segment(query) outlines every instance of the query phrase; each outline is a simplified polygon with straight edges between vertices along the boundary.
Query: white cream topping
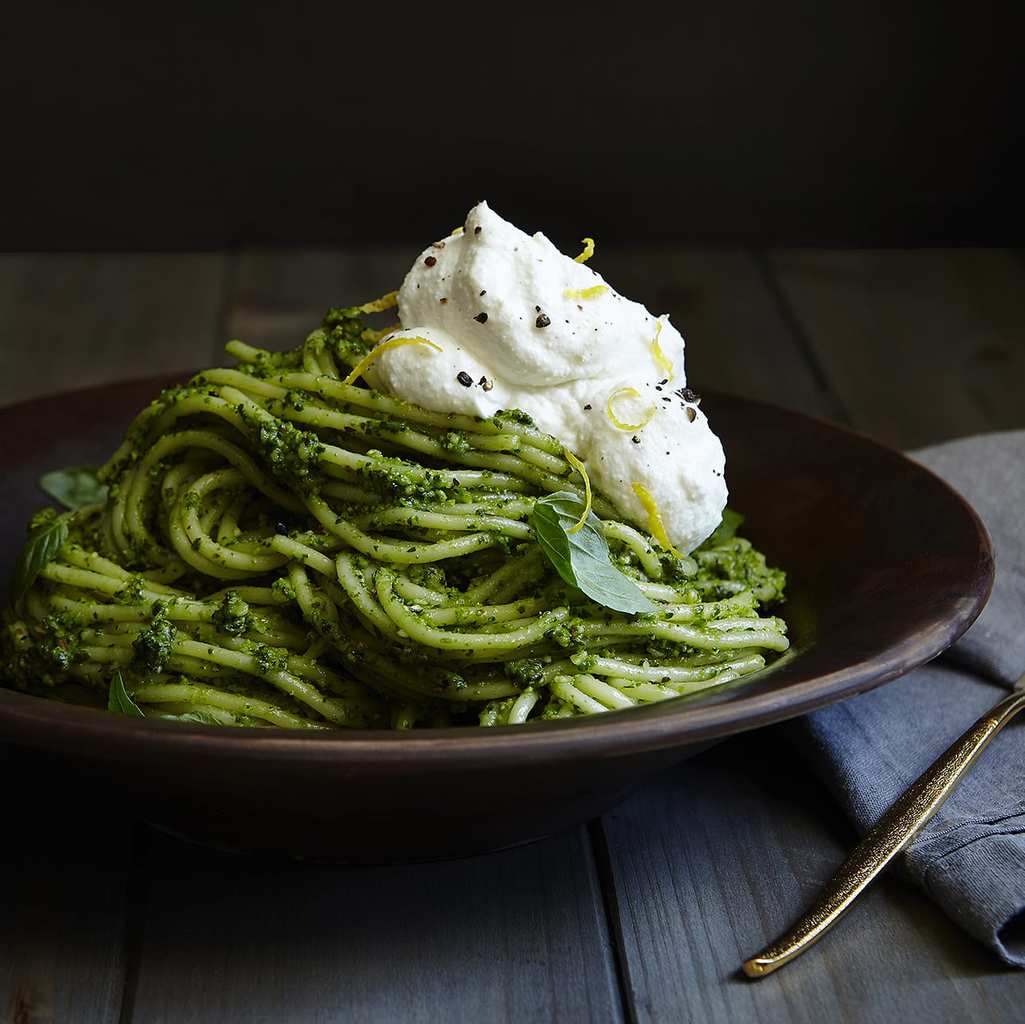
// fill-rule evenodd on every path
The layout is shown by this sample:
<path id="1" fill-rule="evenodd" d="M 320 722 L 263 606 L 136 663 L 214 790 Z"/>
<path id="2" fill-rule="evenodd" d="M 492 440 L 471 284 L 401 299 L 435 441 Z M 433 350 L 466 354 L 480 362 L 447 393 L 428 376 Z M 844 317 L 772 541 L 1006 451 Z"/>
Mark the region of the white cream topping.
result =
<path id="1" fill-rule="evenodd" d="M 680 551 L 691 551 L 718 526 L 727 497 L 722 446 L 699 407 L 675 393 L 685 385 L 683 338 L 664 316 L 657 319 L 642 306 L 619 295 L 592 269 L 559 252 L 543 234 L 527 235 L 481 203 L 469 212 L 463 230 L 424 250 L 408 273 L 398 294 L 402 329 L 387 337 L 418 336 L 434 342 L 442 351 L 423 345 L 408 345 L 384 351 L 368 372 L 372 384 L 432 410 L 489 416 L 501 409 L 519 409 L 530 415 L 541 429 L 561 440 L 584 462 L 592 482 L 627 519 L 647 530 L 648 513 L 632 486 L 640 483 L 656 502 L 670 540 Z M 617 391 L 612 410 L 622 425 L 643 424 L 635 429 L 621 430 L 607 415 L 607 402 Z M 633 387 L 637 398 L 619 391 Z"/>

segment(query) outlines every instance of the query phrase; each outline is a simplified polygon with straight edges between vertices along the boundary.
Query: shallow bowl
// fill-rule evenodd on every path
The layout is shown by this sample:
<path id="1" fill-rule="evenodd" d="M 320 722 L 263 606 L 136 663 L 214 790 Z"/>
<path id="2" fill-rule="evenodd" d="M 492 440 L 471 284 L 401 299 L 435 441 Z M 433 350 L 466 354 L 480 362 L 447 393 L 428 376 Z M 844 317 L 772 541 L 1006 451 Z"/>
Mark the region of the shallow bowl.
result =
<path id="1" fill-rule="evenodd" d="M 714 740 L 804 713 L 879 685 L 933 658 L 965 631 L 981 610 L 993 582 L 993 558 L 986 532 L 970 506 L 938 477 L 900 454 L 842 428 L 760 402 L 710 393 L 703 405 L 727 449 L 731 505 L 746 514 L 744 533 L 789 575 L 788 599 L 781 612 L 789 624 L 793 648 L 766 671 L 729 690 L 589 718 L 521 727 L 320 733 L 219 728 L 122 717 L 0 689 L 0 739 L 55 757 L 70 776 L 124 797 L 153 824 L 193 839 L 225 847 L 352 862 L 392 862 L 464 855 L 526 842 L 583 821 L 608 809 L 648 775 L 689 756 Z M 132 416 L 167 382 L 147 380 L 69 393 L 0 410 L 2 501 L 0 505 L 0 573 L 6 579 L 24 539 L 25 518 L 44 501 L 36 482 L 47 469 L 100 462 L 115 447 Z"/>

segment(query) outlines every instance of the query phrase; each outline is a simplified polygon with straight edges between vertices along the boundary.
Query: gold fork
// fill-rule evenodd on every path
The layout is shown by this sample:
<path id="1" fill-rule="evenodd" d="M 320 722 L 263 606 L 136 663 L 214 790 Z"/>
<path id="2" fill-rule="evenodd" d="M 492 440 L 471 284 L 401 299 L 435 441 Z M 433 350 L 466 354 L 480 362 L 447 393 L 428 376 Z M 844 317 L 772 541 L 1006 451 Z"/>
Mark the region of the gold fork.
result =
<path id="1" fill-rule="evenodd" d="M 862 839 L 827 885 L 813 907 L 780 939 L 743 964 L 743 971 L 749 978 L 756 979 L 772 973 L 802 953 L 830 929 L 874 879 L 912 840 L 951 794 L 965 773 L 993 738 L 1025 705 L 1025 678 L 1024 674 L 1017 682 L 1012 692 L 1000 701 L 952 744 L 932 764 L 898 799 L 875 826 Z"/>

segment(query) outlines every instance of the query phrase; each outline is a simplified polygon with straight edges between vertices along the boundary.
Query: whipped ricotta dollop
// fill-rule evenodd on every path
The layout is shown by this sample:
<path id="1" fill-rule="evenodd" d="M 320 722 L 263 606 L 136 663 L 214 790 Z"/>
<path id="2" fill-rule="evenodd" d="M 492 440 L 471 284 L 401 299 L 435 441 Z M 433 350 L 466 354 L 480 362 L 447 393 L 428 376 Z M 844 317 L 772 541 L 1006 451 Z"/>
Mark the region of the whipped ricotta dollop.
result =
<path id="1" fill-rule="evenodd" d="M 441 349 L 415 343 L 384 351 L 368 372 L 372 384 L 429 409 L 488 417 L 501 409 L 522 409 L 584 462 L 592 484 L 609 498 L 626 520 L 649 530 L 649 512 L 633 487 L 638 483 L 655 502 L 670 540 L 682 553 L 692 550 L 718 526 L 727 497 L 722 445 L 686 387 L 683 338 L 665 316 L 655 317 L 641 305 L 618 294 L 590 267 L 561 253 L 542 233 L 528 235 L 481 203 L 470 210 L 462 230 L 426 248 L 410 269 L 398 294 L 401 329 L 383 338 L 422 337 Z"/>

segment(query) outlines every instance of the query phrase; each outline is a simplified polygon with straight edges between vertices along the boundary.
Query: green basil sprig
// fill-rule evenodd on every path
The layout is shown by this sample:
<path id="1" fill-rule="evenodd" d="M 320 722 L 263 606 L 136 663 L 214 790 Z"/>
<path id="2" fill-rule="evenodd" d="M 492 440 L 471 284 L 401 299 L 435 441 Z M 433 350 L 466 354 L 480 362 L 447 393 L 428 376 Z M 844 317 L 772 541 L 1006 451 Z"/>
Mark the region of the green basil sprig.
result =
<path id="1" fill-rule="evenodd" d="M 192 711 L 179 714 L 163 714 L 159 717 L 164 720 L 192 723 L 205 724 L 223 726 L 225 723 L 207 712 L 197 711 Z"/>
<path id="2" fill-rule="evenodd" d="M 143 712 L 127 691 L 120 670 L 116 670 L 111 681 L 108 694 L 108 711 L 134 717 L 145 717 Z"/>
<path id="3" fill-rule="evenodd" d="M 728 507 L 726 507 L 723 512 L 721 523 L 701 545 L 701 549 L 709 549 L 723 544 L 733 539 L 738 528 L 745 520 L 744 516 Z"/>
<path id="4" fill-rule="evenodd" d="M 47 473 L 39 481 L 40 488 L 68 509 L 77 509 L 85 506 L 105 502 L 108 491 L 107 486 L 99 481 L 96 470 L 91 467 L 74 467 Z"/>
<path id="5" fill-rule="evenodd" d="M 11 584 L 10 596 L 12 604 L 18 605 L 35 582 L 42 570 L 57 557 L 60 550 L 68 540 L 69 528 L 73 513 L 67 512 L 47 520 L 39 525 L 31 532 L 15 566 Z"/>
<path id="6" fill-rule="evenodd" d="M 593 512 L 589 513 L 584 525 L 578 532 L 570 533 L 584 511 L 584 501 L 577 495 L 569 491 L 554 493 L 537 500 L 530 515 L 530 522 L 537 540 L 548 559 L 564 581 L 578 589 L 602 606 L 625 613 L 655 612 L 656 607 L 631 580 L 612 564 L 607 543 L 601 529 L 601 522 Z"/>
<path id="7" fill-rule="evenodd" d="M 120 670 L 115 670 L 108 692 L 108 711 L 112 713 L 121 714 L 133 717 L 145 717 L 144 713 L 127 690 Z M 183 722 L 219 725 L 224 724 L 211 715 L 200 711 L 194 711 L 178 714 L 161 714 L 160 719 Z"/>

